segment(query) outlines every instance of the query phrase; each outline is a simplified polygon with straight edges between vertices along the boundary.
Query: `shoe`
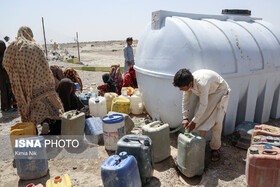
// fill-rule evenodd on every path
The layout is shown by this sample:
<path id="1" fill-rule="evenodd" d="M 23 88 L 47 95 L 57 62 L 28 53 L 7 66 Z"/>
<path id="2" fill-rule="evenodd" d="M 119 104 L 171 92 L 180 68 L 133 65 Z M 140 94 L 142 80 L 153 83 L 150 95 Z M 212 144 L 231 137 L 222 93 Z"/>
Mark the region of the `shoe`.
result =
<path id="1" fill-rule="evenodd" d="M 43 122 L 42 127 L 41 134 L 44 135 L 49 133 L 49 124 L 47 122 Z"/>
<path id="2" fill-rule="evenodd" d="M 212 162 L 216 162 L 220 160 L 220 150 L 211 150 L 211 160 Z"/>

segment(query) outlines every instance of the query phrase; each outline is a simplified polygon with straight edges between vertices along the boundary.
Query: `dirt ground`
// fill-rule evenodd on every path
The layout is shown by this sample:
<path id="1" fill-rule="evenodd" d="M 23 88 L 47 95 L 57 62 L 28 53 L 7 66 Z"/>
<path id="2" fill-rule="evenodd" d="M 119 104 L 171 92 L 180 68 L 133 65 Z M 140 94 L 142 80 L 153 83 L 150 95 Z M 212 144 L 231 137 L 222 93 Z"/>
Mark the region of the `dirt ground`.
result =
<path id="1" fill-rule="evenodd" d="M 147 186 L 167 186 L 205 186 L 209 187 L 220 186 L 230 186 L 237 187 L 246 186 L 245 179 L 245 170 L 246 150 L 237 148 L 232 145 L 230 136 L 222 138 L 221 156 L 221 160 L 215 163 L 210 162 L 209 157 L 209 152 L 206 153 L 205 170 L 203 175 L 192 178 L 187 178 L 182 175 L 176 167 L 175 162 L 177 155 L 177 141 L 178 133 L 170 134 L 171 142 L 171 157 L 159 163 L 155 164 L 155 168 L 153 177 L 151 181 Z M 6 187 L 23 186 L 30 183 L 38 184 L 39 183 L 45 184 L 48 179 L 52 179 L 56 176 L 60 175 L 69 174 L 72 180 L 74 186 L 88 187 L 103 186 L 102 183 L 100 169 L 101 165 L 112 153 L 105 150 L 104 146 L 100 145 L 97 149 L 98 156 L 94 156 L 90 159 L 52 159 L 48 161 L 49 165 L 49 172 L 47 176 L 36 180 L 26 181 L 19 180 L 16 169 L 13 165 L 13 158 L 7 159 L 0 158 L 0 186 Z M 124 42 L 116 41 L 117 42 L 89 43 L 82 45 L 81 56 L 85 63 L 91 66 L 109 66 L 112 64 L 123 64 L 122 48 L 124 47 Z M 9 135 L 10 127 L 21 121 L 18 112 L 0 112 L 0 136 L 5 135 Z M 100 72 L 78 71 L 84 85 L 89 85 L 93 82 L 99 84 L 103 83 L 101 77 L 104 72 Z M 131 116 L 134 122 L 138 123 L 142 121 L 146 118 L 146 114 L 138 116 Z M 74 55 L 76 49 L 73 43 L 63 47 Z M 74 65 L 58 61 L 49 61 L 50 65 L 56 64 L 65 67 Z M 268 124 L 280 126 L 280 120 L 271 120 Z M 141 125 L 134 128 L 133 133 L 137 134 L 141 133 Z M 8 150 L 1 149 L 2 153 Z"/>

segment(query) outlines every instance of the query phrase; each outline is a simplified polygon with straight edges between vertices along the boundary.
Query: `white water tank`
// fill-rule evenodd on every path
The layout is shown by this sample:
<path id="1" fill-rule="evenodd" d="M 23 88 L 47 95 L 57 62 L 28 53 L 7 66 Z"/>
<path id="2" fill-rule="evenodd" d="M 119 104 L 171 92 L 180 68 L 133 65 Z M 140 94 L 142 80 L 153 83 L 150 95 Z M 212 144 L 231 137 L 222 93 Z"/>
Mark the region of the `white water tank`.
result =
<path id="1" fill-rule="evenodd" d="M 233 132 L 236 123 L 243 121 L 267 122 L 269 117 L 280 118 L 280 31 L 275 26 L 260 19 L 242 15 L 205 15 L 182 13 L 163 11 L 157 11 L 152 13 L 152 21 L 146 28 L 139 41 L 136 53 L 136 69 L 138 85 L 143 95 L 143 100 L 148 113 L 155 119 L 159 119 L 169 124 L 171 128 L 179 126 L 182 120 L 182 93 L 172 85 L 174 75 L 180 68 L 188 68 L 192 72 L 201 69 L 210 69 L 220 74 L 228 83 L 232 91 L 230 97 L 223 130 L 223 134 L 229 134 Z"/>

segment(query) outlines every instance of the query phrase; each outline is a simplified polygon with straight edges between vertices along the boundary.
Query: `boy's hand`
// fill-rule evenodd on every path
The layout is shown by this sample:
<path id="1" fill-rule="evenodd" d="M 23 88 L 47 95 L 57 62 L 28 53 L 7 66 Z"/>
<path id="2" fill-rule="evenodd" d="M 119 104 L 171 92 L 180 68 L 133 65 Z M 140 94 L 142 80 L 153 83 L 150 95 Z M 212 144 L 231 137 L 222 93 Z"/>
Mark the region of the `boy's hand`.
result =
<path id="1" fill-rule="evenodd" d="M 196 122 L 195 124 L 192 120 L 189 124 L 188 122 L 187 128 L 189 129 L 189 133 L 190 132 L 195 128 L 196 124 Z"/>
<path id="2" fill-rule="evenodd" d="M 189 123 L 189 120 L 188 119 L 184 119 L 182 122 L 182 125 L 184 129 L 186 128 Z"/>

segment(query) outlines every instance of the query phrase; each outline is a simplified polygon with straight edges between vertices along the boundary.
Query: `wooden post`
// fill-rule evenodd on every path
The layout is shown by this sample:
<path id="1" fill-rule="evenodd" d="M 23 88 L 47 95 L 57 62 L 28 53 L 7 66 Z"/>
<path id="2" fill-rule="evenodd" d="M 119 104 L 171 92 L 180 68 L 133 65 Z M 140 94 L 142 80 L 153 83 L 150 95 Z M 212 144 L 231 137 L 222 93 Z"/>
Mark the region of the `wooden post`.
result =
<path id="1" fill-rule="evenodd" d="M 45 34 L 44 21 L 43 17 L 42 16 L 42 20 L 43 34 L 44 36 L 45 48 L 46 57 L 48 60 L 47 55 L 48 57 L 47 50 L 46 39 Z"/>
<path id="2" fill-rule="evenodd" d="M 77 40 L 76 38 L 77 42 L 78 56 L 79 61 L 80 63 L 80 58 L 79 45 L 78 36 L 78 32 L 76 32 L 76 34 Z"/>

